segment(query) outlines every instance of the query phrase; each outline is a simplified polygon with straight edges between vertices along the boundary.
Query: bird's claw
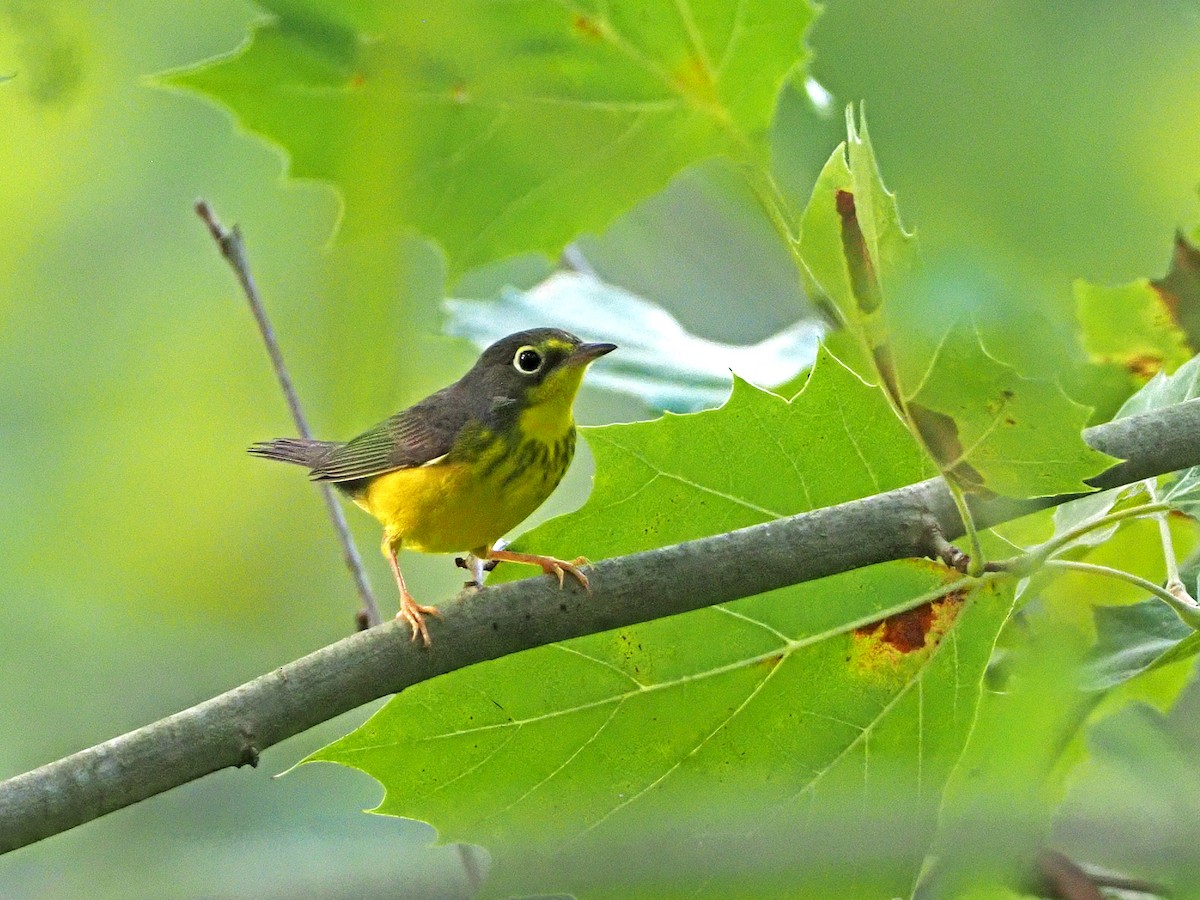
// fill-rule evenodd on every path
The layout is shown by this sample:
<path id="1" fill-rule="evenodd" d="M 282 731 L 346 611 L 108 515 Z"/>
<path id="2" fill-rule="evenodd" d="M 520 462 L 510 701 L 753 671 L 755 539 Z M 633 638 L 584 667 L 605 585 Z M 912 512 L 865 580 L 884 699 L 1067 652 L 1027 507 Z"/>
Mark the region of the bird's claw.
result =
<path id="1" fill-rule="evenodd" d="M 581 556 L 570 562 L 548 557 L 543 560 L 541 564 L 544 574 L 556 576 L 561 590 L 565 585 L 565 575 L 570 574 L 582 587 L 586 591 L 590 592 L 589 578 L 578 568 L 589 564 L 589 560 Z"/>
<path id="2" fill-rule="evenodd" d="M 396 617 L 405 621 L 411 629 L 411 641 L 417 642 L 419 636 L 422 646 L 427 647 L 432 646 L 424 616 L 429 615 L 441 618 L 440 612 L 436 607 L 418 604 L 410 595 L 402 595 L 400 609 Z"/>

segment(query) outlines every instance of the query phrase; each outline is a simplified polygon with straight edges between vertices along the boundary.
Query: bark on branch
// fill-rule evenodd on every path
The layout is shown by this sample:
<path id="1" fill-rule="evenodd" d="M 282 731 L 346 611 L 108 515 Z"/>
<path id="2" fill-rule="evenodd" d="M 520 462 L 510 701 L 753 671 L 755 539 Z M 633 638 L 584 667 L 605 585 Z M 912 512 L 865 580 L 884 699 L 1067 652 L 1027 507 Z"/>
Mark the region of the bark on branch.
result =
<path id="1" fill-rule="evenodd" d="M 561 592 L 550 578 L 534 578 L 478 591 L 446 606 L 431 650 L 410 643 L 407 625 L 390 623 L 353 635 L 203 703 L 109 741 L 0 783 L 0 854 L 37 841 L 228 766 L 254 765 L 263 749 L 344 712 L 437 675 L 525 649 L 684 612 L 890 560 L 926 555 L 929 550 L 931 519 L 949 540 L 962 535 L 963 527 L 945 482 L 935 479 L 871 497 L 690 542 L 598 562 L 589 572 L 593 590 L 588 596 L 569 586 Z M 1200 463 L 1200 399 L 1086 430 L 1085 439 L 1095 448 L 1125 460 L 1092 480 L 1097 488 L 1112 488 Z M 1073 499 L 1075 495 L 1027 500 L 997 499 L 971 505 L 978 526 L 989 526 Z"/>

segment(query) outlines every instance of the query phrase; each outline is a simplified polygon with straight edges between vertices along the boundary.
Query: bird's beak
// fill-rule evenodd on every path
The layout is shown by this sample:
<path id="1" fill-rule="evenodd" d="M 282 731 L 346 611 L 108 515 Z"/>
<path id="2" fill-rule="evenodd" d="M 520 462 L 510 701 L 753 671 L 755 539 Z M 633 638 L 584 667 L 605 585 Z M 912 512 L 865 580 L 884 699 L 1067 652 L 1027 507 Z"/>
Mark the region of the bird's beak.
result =
<path id="1" fill-rule="evenodd" d="M 566 361 L 567 365 L 587 365 L 602 356 L 617 349 L 617 345 L 610 343 L 582 343 L 570 354 Z"/>

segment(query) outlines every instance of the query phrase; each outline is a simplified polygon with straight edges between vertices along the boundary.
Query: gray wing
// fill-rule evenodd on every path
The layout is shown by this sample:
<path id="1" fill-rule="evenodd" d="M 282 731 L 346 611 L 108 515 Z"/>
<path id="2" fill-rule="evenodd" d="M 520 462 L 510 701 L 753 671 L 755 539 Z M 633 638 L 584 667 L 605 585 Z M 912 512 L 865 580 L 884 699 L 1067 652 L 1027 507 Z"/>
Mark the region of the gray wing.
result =
<path id="1" fill-rule="evenodd" d="M 329 453 L 311 471 L 310 478 L 317 481 L 341 482 L 369 478 L 392 471 L 424 465 L 450 452 L 456 439 L 471 418 L 468 410 L 457 402 L 452 388 L 446 388 L 375 426 Z"/>

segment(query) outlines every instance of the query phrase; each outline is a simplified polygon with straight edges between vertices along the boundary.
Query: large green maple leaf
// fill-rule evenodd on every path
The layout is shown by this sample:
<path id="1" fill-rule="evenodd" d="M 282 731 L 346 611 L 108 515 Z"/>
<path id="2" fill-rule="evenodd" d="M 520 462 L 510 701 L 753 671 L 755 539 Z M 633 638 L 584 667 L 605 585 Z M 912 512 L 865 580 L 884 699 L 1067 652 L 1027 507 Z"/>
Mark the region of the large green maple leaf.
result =
<path id="1" fill-rule="evenodd" d="M 554 254 L 581 231 L 598 229 L 636 201 L 660 189 L 675 172 L 696 161 L 718 155 L 764 164 L 768 152 L 766 137 L 779 88 L 806 59 L 802 40 L 815 12 L 809 3 L 783 0 L 679 0 L 669 3 L 532 0 L 520 3 L 471 0 L 334 3 L 327 0 L 263 0 L 274 17 L 255 28 L 250 41 L 233 55 L 172 76 L 172 83 L 202 91 L 230 107 L 246 127 L 276 141 L 289 152 L 293 175 L 331 180 L 342 190 L 352 216 L 358 206 L 375 206 L 438 240 L 448 254 L 452 275 L 502 256 L 534 249 Z"/>
<path id="2" fill-rule="evenodd" d="M 951 585 L 958 575 L 932 563 L 902 560 L 651 623 L 546 647 L 456 672 L 402 692 L 361 728 L 311 757 L 356 767 L 376 777 L 388 790 L 378 812 L 425 819 L 447 840 L 481 843 L 493 856 L 486 892 L 499 895 L 564 890 L 586 895 L 704 895 L 835 889 L 884 896 L 909 892 L 934 826 L 939 795 L 972 727 L 985 665 L 1011 604 L 1011 586 L 996 580 Z M 595 490 L 584 509 L 536 529 L 517 545 L 566 556 L 583 552 L 597 558 L 718 532 L 893 488 L 927 477 L 931 466 L 879 391 L 823 352 L 803 392 L 791 402 L 737 380 L 731 399 L 716 411 L 585 430 L 598 462 Z M 847 879 L 846 858 L 856 858 L 856 875 Z"/>

